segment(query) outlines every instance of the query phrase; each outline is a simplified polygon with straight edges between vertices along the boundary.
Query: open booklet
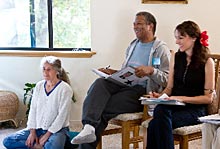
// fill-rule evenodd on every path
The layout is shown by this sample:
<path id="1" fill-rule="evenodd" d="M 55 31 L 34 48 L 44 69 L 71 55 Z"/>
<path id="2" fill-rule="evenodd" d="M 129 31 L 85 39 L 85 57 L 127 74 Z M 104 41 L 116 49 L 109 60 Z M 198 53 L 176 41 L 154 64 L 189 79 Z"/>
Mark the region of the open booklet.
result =
<path id="1" fill-rule="evenodd" d="M 199 119 L 201 122 L 214 124 L 219 125 L 220 125 L 220 115 L 218 114 L 213 114 L 211 115 L 206 116 L 202 117 L 199 117 Z"/>
<path id="2" fill-rule="evenodd" d="M 103 72 L 98 70 L 99 69 L 93 69 L 91 70 L 99 76 L 107 79 L 121 85 L 132 86 L 133 86 L 137 84 L 146 80 L 147 80 L 148 77 L 143 77 L 141 78 L 136 76 L 135 73 L 135 68 L 129 66 L 127 67 L 126 67 L 122 69 L 111 75 L 109 75 Z"/>
<path id="3" fill-rule="evenodd" d="M 179 105 L 183 106 L 186 104 L 177 100 L 169 100 L 165 99 L 169 97 L 168 96 L 167 94 L 164 94 L 159 97 L 157 98 L 151 98 L 143 96 L 140 98 L 142 104 L 146 104 L 148 105 L 155 104 L 159 104 L 174 105 Z"/>

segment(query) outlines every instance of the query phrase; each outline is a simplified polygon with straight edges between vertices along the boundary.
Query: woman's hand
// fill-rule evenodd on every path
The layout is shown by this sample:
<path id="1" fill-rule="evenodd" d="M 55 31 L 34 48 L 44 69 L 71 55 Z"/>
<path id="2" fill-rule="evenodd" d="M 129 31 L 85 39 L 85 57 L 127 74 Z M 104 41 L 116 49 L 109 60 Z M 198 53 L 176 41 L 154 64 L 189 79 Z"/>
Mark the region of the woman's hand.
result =
<path id="1" fill-rule="evenodd" d="M 45 135 L 40 136 L 39 140 L 39 144 L 42 146 L 44 146 L 44 145 L 48 139 L 50 137 L 52 133 L 48 131 L 44 134 Z"/>
<path id="2" fill-rule="evenodd" d="M 35 143 L 34 147 L 30 149 L 43 149 L 43 146 L 42 146 L 38 143 L 39 144 Z"/>
<path id="3" fill-rule="evenodd" d="M 161 95 L 159 93 L 153 92 L 149 92 L 150 99 L 151 98 L 157 98 Z"/>
<path id="4" fill-rule="evenodd" d="M 38 137 L 37 137 L 35 129 L 32 129 L 31 128 L 30 133 L 25 143 L 28 148 L 30 148 L 34 146 L 34 142 L 38 143 Z"/>

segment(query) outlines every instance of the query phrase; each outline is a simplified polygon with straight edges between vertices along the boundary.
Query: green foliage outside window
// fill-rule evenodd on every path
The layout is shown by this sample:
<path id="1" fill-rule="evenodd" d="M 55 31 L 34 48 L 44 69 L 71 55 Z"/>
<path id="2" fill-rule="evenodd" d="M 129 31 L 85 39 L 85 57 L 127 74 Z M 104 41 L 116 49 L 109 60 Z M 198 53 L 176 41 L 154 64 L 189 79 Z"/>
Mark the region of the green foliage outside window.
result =
<path id="1" fill-rule="evenodd" d="M 0 20 L 5 21 L 0 26 L 0 48 L 5 47 L 24 47 L 28 48 L 32 47 L 39 48 L 91 48 L 90 17 L 90 0 L 54 0 L 50 1 L 46 0 L 1 0 L 0 5 Z M 52 18 L 48 14 L 48 6 L 51 6 L 52 3 L 52 11 L 50 14 L 52 14 Z M 52 25 L 49 25 L 49 22 L 52 22 Z M 52 42 L 51 43 L 51 38 L 52 37 Z"/>

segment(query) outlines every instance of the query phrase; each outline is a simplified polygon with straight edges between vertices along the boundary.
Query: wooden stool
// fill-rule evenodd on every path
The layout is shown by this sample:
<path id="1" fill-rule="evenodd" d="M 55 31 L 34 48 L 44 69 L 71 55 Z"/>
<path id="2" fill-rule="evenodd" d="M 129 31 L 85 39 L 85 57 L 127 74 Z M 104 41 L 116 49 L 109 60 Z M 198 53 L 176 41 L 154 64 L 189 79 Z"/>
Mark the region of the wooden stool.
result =
<path id="1" fill-rule="evenodd" d="M 18 123 L 16 122 L 15 117 L 18 111 L 19 103 L 18 97 L 17 96 L 14 92 L 8 91 L 0 91 L 0 122 L 11 121 L 14 123 L 15 127 L 18 127 Z"/>

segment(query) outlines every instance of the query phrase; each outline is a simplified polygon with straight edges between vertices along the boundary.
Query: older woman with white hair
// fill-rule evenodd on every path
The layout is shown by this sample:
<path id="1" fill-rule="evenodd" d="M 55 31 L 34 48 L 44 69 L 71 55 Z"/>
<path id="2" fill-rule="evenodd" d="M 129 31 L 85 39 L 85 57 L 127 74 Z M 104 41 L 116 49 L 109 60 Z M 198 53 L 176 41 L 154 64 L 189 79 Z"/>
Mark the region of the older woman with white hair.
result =
<path id="1" fill-rule="evenodd" d="M 14 149 L 21 148 L 33 148 L 56 149 L 63 149 L 67 138 L 69 122 L 70 107 L 73 94 L 68 77 L 66 73 L 61 64 L 61 60 L 56 57 L 52 56 L 46 56 L 41 61 L 41 66 L 43 74 L 44 79 L 37 83 L 33 93 L 29 115 L 28 117 L 27 128 L 10 135 L 4 139 L 3 143 L 6 148 Z"/>

